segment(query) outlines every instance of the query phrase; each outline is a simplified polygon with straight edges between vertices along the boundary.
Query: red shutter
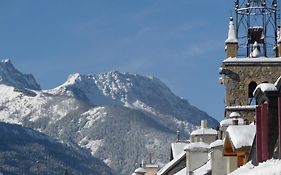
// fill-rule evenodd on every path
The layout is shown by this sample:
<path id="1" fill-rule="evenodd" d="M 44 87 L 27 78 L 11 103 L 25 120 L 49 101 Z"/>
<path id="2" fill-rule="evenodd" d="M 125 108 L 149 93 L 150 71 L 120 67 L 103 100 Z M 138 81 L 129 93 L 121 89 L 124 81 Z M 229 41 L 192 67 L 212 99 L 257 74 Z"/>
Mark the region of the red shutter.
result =
<path id="1" fill-rule="evenodd" d="M 261 106 L 257 106 L 259 107 L 256 107 L 256 156 L 257 162 L 261 162 L 262 160 L 262 135 L 261 131 L 262 133 L 261 126 Z"/>
<path id="2" fill-rule="evenodd" d="M 279 160 L 281 157 L 281 97 L 278 97 L 278 128 L 279 134 L 278 132 L 279 136 L 278 134 L 279 146 L 278 144 L 279 150 Z"/>
<path id="3" fill-rule="evenodd" d="M 261 125 L 262 135 L 262 161 L 268 160 L 269 155 L 268 152 L 268 104 L 269 103 L 265 102 L 261 105 L 261 123 L 262 127 Z"/>

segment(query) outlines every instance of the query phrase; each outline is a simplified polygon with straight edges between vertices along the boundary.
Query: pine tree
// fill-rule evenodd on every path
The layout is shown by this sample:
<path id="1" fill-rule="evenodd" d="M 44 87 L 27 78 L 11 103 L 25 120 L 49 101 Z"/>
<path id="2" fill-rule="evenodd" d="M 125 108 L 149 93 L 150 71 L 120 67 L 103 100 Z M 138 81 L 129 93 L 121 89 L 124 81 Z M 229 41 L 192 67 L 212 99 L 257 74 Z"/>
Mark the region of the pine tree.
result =
<path id="1" fill-rule="evenodd" d="M 64 175 L 69 175 L 67 168 L 66 170 L 65 168 Z"/>

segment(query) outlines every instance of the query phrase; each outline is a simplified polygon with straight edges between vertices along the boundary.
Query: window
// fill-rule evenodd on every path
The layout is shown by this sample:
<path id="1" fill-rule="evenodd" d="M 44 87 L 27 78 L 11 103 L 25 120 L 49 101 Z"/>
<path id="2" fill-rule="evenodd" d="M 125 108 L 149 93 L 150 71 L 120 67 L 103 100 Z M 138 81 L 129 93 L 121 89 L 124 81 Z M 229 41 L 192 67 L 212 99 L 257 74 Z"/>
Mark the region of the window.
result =
<path id="1" fill-rule="evenodd" d="M 254 98 L 253 93 L 257 86 L 257 83 L 253 81 L 248 85 L 248 104 L 251 105 L 256 105 L 256 102 Z"/>

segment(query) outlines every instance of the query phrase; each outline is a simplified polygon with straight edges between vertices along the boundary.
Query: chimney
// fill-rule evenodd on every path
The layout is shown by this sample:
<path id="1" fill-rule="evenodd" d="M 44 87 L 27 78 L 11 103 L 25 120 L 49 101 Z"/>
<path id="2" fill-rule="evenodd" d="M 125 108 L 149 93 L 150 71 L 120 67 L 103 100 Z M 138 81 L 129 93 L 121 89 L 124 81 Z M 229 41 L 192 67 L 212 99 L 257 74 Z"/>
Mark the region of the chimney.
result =
<path id="1" fill-rule="evenodd" d="M 206 128 L 207 128 L 207 120 L 201 120 L 201 129 Z"/>
<path id="2" fill-rule="evenodd" d="M 152 164 L 152 153 L 149 153 L 149 163 Z"/>
<path id="3" fill-rule="evenodd" d="M 223 132 L 222 130 L 218 130 L 218 139 L 222 140 Z"/>
<path id="4" fill-rule="evenodd" d="M 234 119 L 233 120 L 233 125 L 238 125 L 238 119 L 236 118 Z"/>
<path id="5" fill-rule="evenodd" d="M 180 132 L 181 131 L 177 130 L 177 142 L 180 142 Z"/>

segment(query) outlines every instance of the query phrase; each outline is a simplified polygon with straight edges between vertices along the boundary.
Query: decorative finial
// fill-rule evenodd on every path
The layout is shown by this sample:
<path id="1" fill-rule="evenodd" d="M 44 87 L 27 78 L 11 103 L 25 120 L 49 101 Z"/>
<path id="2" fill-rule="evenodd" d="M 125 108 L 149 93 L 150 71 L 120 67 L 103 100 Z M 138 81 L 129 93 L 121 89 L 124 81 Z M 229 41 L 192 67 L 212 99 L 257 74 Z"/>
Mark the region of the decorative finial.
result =
<path id="1" fill-rule="evenodd" d="M 238 43 L 238 38 L 237 40 L 236 35 L 233 22 L 233 17 L 230 17 L 229 27 L 228 36 L 225 42 L 226 44 L 231 43 Z"/>

